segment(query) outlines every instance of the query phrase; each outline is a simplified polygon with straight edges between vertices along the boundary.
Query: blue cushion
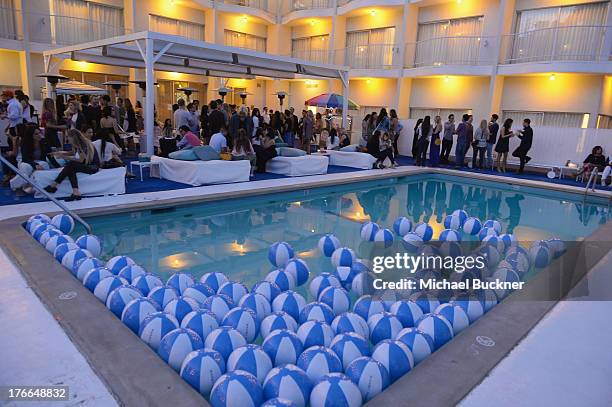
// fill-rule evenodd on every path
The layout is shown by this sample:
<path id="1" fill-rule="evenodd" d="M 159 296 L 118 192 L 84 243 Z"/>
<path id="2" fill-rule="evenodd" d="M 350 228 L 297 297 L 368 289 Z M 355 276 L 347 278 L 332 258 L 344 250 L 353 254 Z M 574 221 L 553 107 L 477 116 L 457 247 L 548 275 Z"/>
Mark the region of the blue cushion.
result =
<path id="1" fill-rule="evenodd" d="M 190 161 L 194 161 L 198 159 L 198 158 L 194 152 L 193 149 L 188 149 L 184 150 L 181 150 L 173 152 L 169 154 L 169 158 L 177 160 Z"/>
<path id="2" fill-rule="evenodd" d="M 298 157 L 306 155 L 306 152 L 302 150 L 294 148 L 286 147 L 281 147 L 277 150 L 280 150 L 278 155 L 285 157 Z"/>
<path id="3" fill-rule="evenodd" d="M 205 161 L 218 160 L 220 159 L 220 155 L 215 149 L 208 145 L 203 146 L 199 146 L 192 149 L 199 160 Z"/>
<path id="4" fill-rule="evenodd" d="M 358 144 L 353 144 L 340 148 L 339 152 L 340 151 L 347 152 L 356 152 L 357 150 Z"/>

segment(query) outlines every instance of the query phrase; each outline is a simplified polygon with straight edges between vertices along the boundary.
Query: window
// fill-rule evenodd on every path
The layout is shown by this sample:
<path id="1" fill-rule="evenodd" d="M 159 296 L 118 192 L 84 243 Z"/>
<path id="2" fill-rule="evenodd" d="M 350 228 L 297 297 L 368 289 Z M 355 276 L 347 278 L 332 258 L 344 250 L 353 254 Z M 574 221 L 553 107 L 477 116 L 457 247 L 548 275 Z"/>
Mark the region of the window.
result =
<path id="1" fill-rule="evenodd" d="M 55 43 L 64 45 L 97 40 L 125 34 L 124 23 L 123 9 L 82 0 L 53 0 L 52 6 L 53 6 L 51 18 L 53 38 Z"/>
<path id="2" fill-rule="evenodd" d="M 326 63 L 328 60 L 328 49 L 329 35 L 323 35 L 319 36 L 316 36 L 304 38 L 292 39 L 292 57 L 322 63 Z"/>
<path id="3" fill-rule="evenodd" d="M 378 68 L 391 67 L 393 64 L 393 54 L 398 53 L 398 49 L 394 46 L 395 32 L 395 27 L 384 28 L 360 31 L 347 32 L 347 38 L 346 59 L 345 64 L 353 68 Z"/>
<path id="4" fill-rule="evenodd" d="M 602 129 L 612 129 L 612 116 L 600 114 L 598 117 L 597 124 L 597 128 Z"/>
<path id="5" fill-rule="evenodd" d="M 12 39 L 16 40 L 17 38 L 16 22 L 15 17 L 15 8 L 13 0 L 0 0 L 0 38 Z"/>
<path id="6" fill-rule="evenodd" d="M 586 113 L 558 112 L 541 112 L 519 111 L 503 111 L 503 119 L 512 118 L 514 122 L 513 126 L 520 126 L 525 118 L 530 118 L 532 126 L 556 127 L 569 128 L 587 128 L 590 115 Z"/>
<path id="7" fill-rule="evenodd" d="M 455 123 L 461 122 L 463 114 L 472 114 L 472 109 L 462 109 L 440 108 L 410 108 L 410 119 L 418 119 L 423 118 L 428 115 L 430 116 L 433 123 L 433 118 L 439 115 L 443 122 L 447 121 L 450 114 L 454 114 L 455 118 Z"/>
<path id="8" fill-rule="evenodd" d="M 261 37 L 253 35 L 230 30 L 225 30 L 225 45 L 253 50 L 262 52 L 266 52 L 267 45 L 266 44 L 266 38 Z"/>
<path id="9" fill-rule="evenodd" d="M 201 24 L 154 15 L 149 15 L 149 27 L 151 31 L 159 32 L 165 34 L 176 35 L 195 40 L 204 41 L 205 39 L 205 26 Z"/>
<path id="10" fill-rule="evenodd" d="M 479 59 L 483 16 L 474 17 L 419 24 L 418 28 L 415 61 L 415 66 L 438 66 L 450 64 L 471 64 L 478 63 Z"/>

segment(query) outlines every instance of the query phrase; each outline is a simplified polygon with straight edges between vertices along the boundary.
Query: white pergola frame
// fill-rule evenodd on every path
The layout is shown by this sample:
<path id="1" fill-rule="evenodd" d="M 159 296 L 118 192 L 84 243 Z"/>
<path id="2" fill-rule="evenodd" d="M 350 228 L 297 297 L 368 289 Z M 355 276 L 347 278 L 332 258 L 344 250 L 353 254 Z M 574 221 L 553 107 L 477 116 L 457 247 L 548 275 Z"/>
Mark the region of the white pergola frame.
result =
<path id="1" fill-rule="evenodd" d="M 252 78 L 261 77 L 277 79 L 317 78 L 340 79 L 343 86 L 343 126 L 347 126 L 349 78 L 349 67 L 318 63 L 238 48 L 214 44 L 178 36 L 149 31 L 143 31 L 110 38 L 63 47 L 43 52 L 46 73 L 50 73 L 57 68 L 57 62 L 53 63 L 52 58 L 69 59 L 107 65 L 141 69 L 145 69 L 145 132 L 147 139 L 147 154 L 153 155 L 154 99 L 155 90 L 154 85 L 154 70 L 220 77 L 237 77 Z M 48 92 L 52 92 L 49 85 Z"/>

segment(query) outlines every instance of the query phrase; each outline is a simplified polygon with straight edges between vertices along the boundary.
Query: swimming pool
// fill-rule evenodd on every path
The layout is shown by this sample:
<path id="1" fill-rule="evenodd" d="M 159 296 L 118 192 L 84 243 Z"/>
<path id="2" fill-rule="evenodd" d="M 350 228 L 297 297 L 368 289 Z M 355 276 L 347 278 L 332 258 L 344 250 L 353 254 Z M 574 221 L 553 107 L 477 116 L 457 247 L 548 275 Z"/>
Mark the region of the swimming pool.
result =
<path id="1" fill-rule="evenodd" d="M 444 228 L 442 224 L 445 215 L 456 209 L 465 209 L 470 216 L 501 221 L 505 233 L 513 233 L 521 242 L 556 237 L 566 241 L 582 240 L 611 218 L 607 200 L 593 199 L 584 202 L 581 196 L 541 189 L 439 174 L 428 174 L 400 178 L 392 178 L 284 193 L 130 212 L 120 214 L 88 217 L 96 235 L 100 236 L 104 243 L 103 260 L 118 255 L 127 255 L 144 267 L 165 277 L 177 271 L 189 272 L 197 277 L 208 271 L 221 271 L 234 280 L 243 282 L 249 286 L 262 279 L 273 267 L 267 259 L 269 245 L 277 241 L 285 241 L 291 244 L 299 257 L 307 261 L 313 275 L 330 270 L 330 261 L 317 250 L 317 242 L 323 234 L 334 233 L 344 245 L 357 251 L 358 256 L 366 256 L 368 248 L 360 239 L 359 230 L 362 223 L 371 220 L 390 228 L 396 217 L 405 216 L 415 221 L 426 221 L 434 228 L 434 238 Z"/>

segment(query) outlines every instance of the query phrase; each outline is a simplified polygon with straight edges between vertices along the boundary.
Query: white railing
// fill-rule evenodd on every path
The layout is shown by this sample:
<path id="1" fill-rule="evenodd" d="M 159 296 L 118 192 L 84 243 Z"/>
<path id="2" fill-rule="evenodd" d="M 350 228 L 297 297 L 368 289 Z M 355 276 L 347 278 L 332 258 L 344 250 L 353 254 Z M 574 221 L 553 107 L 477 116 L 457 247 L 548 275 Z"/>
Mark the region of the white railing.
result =
<path id="1" fill-rule="evenodd" d="M 609 53 L 603 51 L 605 40 L 606 31 L 612 28 L 604 26 L 567 26 L 533 30 L 504 36 L 502 40 L 502 50 L 505 50 L 503 62 L 507 64 L 531 62 L 562 61 L 595 61 L 609 59 Z"/>
<path id="2" fill-rule="evenodd" d="M 291 56 L 291 57 L 308 61 L 319 63 L 329 63 L 329 50 L 293 50 Z"/>
<path id="3" fill-rule="evenodd" d="M 259 9 L 265 11 L 269 13 L 274 13 L 275 15 L 275 11 L 271 8 L 268 0 L 215 0 L 215 1 L 226 4 L 254 8 Z"/>
<path id="4" fill-rule="evenodd" d="M 491 37 L 469 36 L 449 36 L 429 39 L 406 45 L 405 64 L 406 67 L 440 66 L 453 65 L 478 65 L 493 64 L 494 62 L 487 54 L 486 50 L 492 42 Z"/>
<path id="5" fill-rule="evenodd" d="M 345 57 L 344 64 L 352 68 L 361 69 L 387 69 L 401 67 L 399 59 L 400 52 L 398 46 L 394 44 L 370 44 L 372 45 L 354 46 L 345 48 Z"/>
<path id="6" fill-rule="evenodd" d="M 333 6 L 332 0 L 280 0 L 283 1 L 284 10 L 283 14 L 295 11 L 313 9 L 329 8 Z"/>

